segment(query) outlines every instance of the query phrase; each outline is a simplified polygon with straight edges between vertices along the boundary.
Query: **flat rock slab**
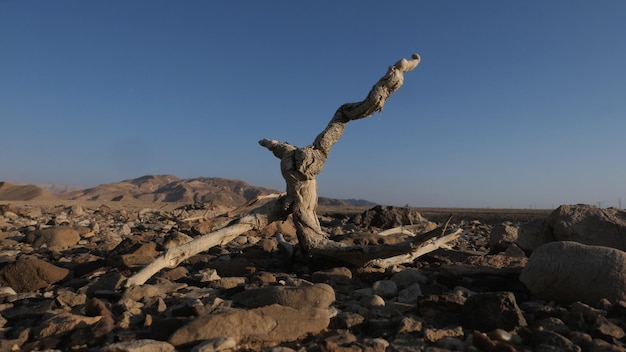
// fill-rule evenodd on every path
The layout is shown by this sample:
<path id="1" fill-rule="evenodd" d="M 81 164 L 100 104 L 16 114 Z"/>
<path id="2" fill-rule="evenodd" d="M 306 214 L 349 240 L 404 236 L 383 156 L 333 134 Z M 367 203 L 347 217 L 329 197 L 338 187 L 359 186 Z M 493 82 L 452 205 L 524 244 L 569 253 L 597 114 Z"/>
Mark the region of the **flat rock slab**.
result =
<path id="1" fill-rule="evenodd" d="M 227 337 L 231 338 L 238 342 L 266 342 L 277 343 L 295 340 L 310 333 L 319 333 L 328 327 L 330 320 L 330 315 L 327 309 L 312 308 L 296 309 L 279 305 L 273 305 L 249 310 L 234 310 L 220 314 L 210 314 L 201 316 L 179 329 L 170 336 L 169 341 L 172 345 L 179 347 L 198 343 L 202 341 L 216 338 Z"/>
<path id="2" fill-rule="evenodd" d="M 307 308 L 328 308 L 335 300 L 335 293 L 332 287 L 328 284 L 318 283 L 318 284 L 298 286 L 297 287 L 281 286 L 275 286 L 264 288 L 254 289 L 240 292 L 232 297 L 233 301 L 248 308 L 254 308 L 276 304 L 290 307 L 298 309 Z"/>

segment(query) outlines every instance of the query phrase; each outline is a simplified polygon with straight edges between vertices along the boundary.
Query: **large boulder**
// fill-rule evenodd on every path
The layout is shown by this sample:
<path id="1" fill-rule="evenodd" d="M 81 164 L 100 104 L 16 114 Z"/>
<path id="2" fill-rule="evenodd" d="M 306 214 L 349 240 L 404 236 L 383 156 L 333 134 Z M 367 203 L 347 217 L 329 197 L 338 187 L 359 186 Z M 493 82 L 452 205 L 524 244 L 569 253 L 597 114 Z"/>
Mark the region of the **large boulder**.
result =
<path id="1" fill-rule="evenodd" d="M 572 241 L 590 245 L 610 247 L 626 251 L 626 211 L 614 208 L 603 209 L 592 205 L 579 204 L 577 205 L 562 205 L 551 213 L 545 221 L 540 223 L 536 222 L 523 225 L 519 230 L 517 243 L 521 248 L 531 251 L 543 244 L 554 241 Z"/>
<path id="2" fill-rule="evenodd" d="M 626 300 L 626 252 L 609 247 L 591 246 L 569 241 L 546 243 L 534 251 L 520 275 L 520 279 L 526 286 L 532 294 L 539 298 L 567 303 L 579 301 L 592 305 L 597 304 L 603 297 L 615 303 Z"/>

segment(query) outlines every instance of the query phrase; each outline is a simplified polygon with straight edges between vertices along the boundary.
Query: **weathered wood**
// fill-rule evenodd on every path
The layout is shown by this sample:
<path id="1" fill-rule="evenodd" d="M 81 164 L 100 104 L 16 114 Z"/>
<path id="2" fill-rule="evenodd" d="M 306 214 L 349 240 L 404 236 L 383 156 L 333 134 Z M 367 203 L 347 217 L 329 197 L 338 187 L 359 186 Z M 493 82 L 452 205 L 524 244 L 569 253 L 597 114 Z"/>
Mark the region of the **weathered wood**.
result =
<path id="1" fill-rule="evenodd" d="M 374 113 L 383 109 L 385 103 L 391 94 L 401 87 L 404 80 L 403 73 L 415 69 L 420 61 L 419 55 L 413 54 L 411 60 L 402 59 L 388 68 L 387 72 L 372 88 L 365 99 L 360 102 L 343 104 L 336 112 L 326 127 L 315 139 L 312 145 L 300 148 L 290 144 L 268 139 L 262 140 L 258 143 L 271 151 L 275 156 L 281 160 L 281 172 L 286 184 L 286 211 L 292 213 L 300 247 L 306 255 L 322 254 L 326 255 L 347 257 L 347 252 L 376 253 L 385 256 L 396 255 L 400 246 L 390 246 L 394 248 L 379 245 L 375 248 L 359 249 L 331 241 L 321 228 L 316 214 L 317 200 L 317 189 L 315 177 L 322 171 L 332 148 L 342 136 L 348 122 L 370 116 Z M 410 251 L 413 249 L 405 246 L 402 250 Z"/>
<path id="2" fill-rule="evenodd" d="M 192 256 L 220 244 L 225 244 L 240 234 L 252 229 L 261 229 L 271 222 L 280 219 L 285 219 L 292 213 L 299 245 L 305 256 L 322 256 L 329 257 L 357 265 L 363 265 L 375 259 L 390 258 L 387 262 L 395 262 L 400 259 L 415 258 L 422 243 L 434 237 L 439 237 L 445 234 L 449 220 L 443 226 L 428 232 L 411 237 L 401 243 L 390 245 L 363 246 L 359 245 L 347 245 L 330 240 L 325 232 L 321 228 L 316 212 L 318 202 L 316 176 L 322 171 L 332 148 L 342 136 L 349 121 L 365 118 L 383 109 L 385 102 L 404 82 L 403 74 L 416 68 L 420 61 L 419 55 L 413 54 L 410 60 L 402 59 L 389 67 L 386 73 L 372 88 L 363 101 L 345 104 L 339 107 L 325 129 L 317 136 L 312 144 L 302 148 L 283 142 L 267 139 L 260 140 L 259 144 L 272 152 L 280 161 L 281 172 L 286 184 L 286 194 L 269 196 L 270 201 L 259 208 L 247 211 L 259 198 L 225 215 L 229 216 L 241 214 L 239 218 L 230 222 L 228 226 L 180 246 L 170 249 L 145 268 L 127 280 L 126 286 L 139 285 L 144 283 L 153 275 L 165 267 L 173 267 Z M 453 237 L 449 234 L 444 242 Z"/>

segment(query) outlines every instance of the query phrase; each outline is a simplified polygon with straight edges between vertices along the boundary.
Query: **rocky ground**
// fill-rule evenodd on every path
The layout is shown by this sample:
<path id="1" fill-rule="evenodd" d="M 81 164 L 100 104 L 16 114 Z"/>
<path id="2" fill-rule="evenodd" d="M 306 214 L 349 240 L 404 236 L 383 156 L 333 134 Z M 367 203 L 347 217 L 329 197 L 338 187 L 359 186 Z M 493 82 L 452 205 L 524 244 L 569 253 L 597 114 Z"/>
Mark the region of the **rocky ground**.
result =
<path id="1" fill-rule="evenodd" d="M 0 351 L 70 350 L 81 351 L 445 351 L 625 351 L 626 297 L 626 260 L 623 255 L 626 216 L 623 211 L 584 206 L 562 207 L 553 211 L 504 210 L 456 211 L 452 227 L 464 229 L 463 235 L 448 248 L 441 248 L 409 264 L 383 268 L 356 268 L 328 260 L 303 261 L 299 256 L 289 257 L 274 238 L 278 231 L 295 244 L 294 228 L 288 222 L 271 224 L 268 228 L 243 234 L 227 245 L 215 247 L 182 263 L 176 268 L 162 270 L 142 286 L 125 288 L 124 281 L 167 249 L 209 232 L 222 222 L 216 216 L 226 210 L 198 204 L 158 209 L 97 203 L 31 204 L 16 202 L 0 205 Z M 366 244 L 389 243 L 400 240 L 397 236 L 377 237 L 374 232 L 396 226 L 441 221 L 451 210 L 432 209 L 417 213 L 415 209 L 378 207 L 365 212 L 328 209 L 319 212 L 322 225 L 337 241 Z"/>

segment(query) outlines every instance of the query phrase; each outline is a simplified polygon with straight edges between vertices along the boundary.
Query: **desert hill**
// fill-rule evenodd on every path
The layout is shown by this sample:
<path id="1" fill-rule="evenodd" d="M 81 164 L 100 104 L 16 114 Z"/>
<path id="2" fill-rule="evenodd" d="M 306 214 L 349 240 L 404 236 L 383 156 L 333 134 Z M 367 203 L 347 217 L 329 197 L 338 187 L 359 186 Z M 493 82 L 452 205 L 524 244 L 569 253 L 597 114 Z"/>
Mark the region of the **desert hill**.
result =
<path id="1" fill-rule="evenodd" d="M 148 175 L 137 178 L 125 180 L 118 182 L 99 185 L 95 187 L 84 189 L 68 186 L 47 184 L 37 185 L 28 185 L 18 182 L 0 182 L 0 200 L 20 201 L 37 200 L 117 201 L 164 202 L 189 203 L 199 202 L 230 206 L 240 205 L 257 196 L 261 195 L 282 192 L 277 190 L 251 185 L 243 181 L 230 179 L 205 177 L 183 179 L 173 175 Z M 375 203 L 358 199 L 339 199 L 320 197 L 319 204 L 323 206 L 375 206 Z M 58 192 L 64 189 L 69 190 L 64 192 Z"/>
<path id="2" fill-rule="evenodd" d="M 59 199 L 51 192 L 34 185 L 17 185 L 12 183 L 4 182 L 0 182 L 0 200 L 6 200 L 11 201 L 22 200 L 26 201 L 31 200 L 50 200 Z"/>
<path id="3" fill-rule="evenodd" d="M 182 179 L 172 175 L 148 175 L 137 178 L 125 180 L 120 182 L 100 185 L 92 188 L 59 194 L 60 198 L 72 200 L 96 200 L 111 201 L 136 200 L 147 202 L 180 202 L 184 203 L 207 202 L 224 205 L 239 205 L 259 195 L 280 192 L 275 190 L 250 185 L 243 181 L 220 178 L 203 177 L 188 179 Z"/>

